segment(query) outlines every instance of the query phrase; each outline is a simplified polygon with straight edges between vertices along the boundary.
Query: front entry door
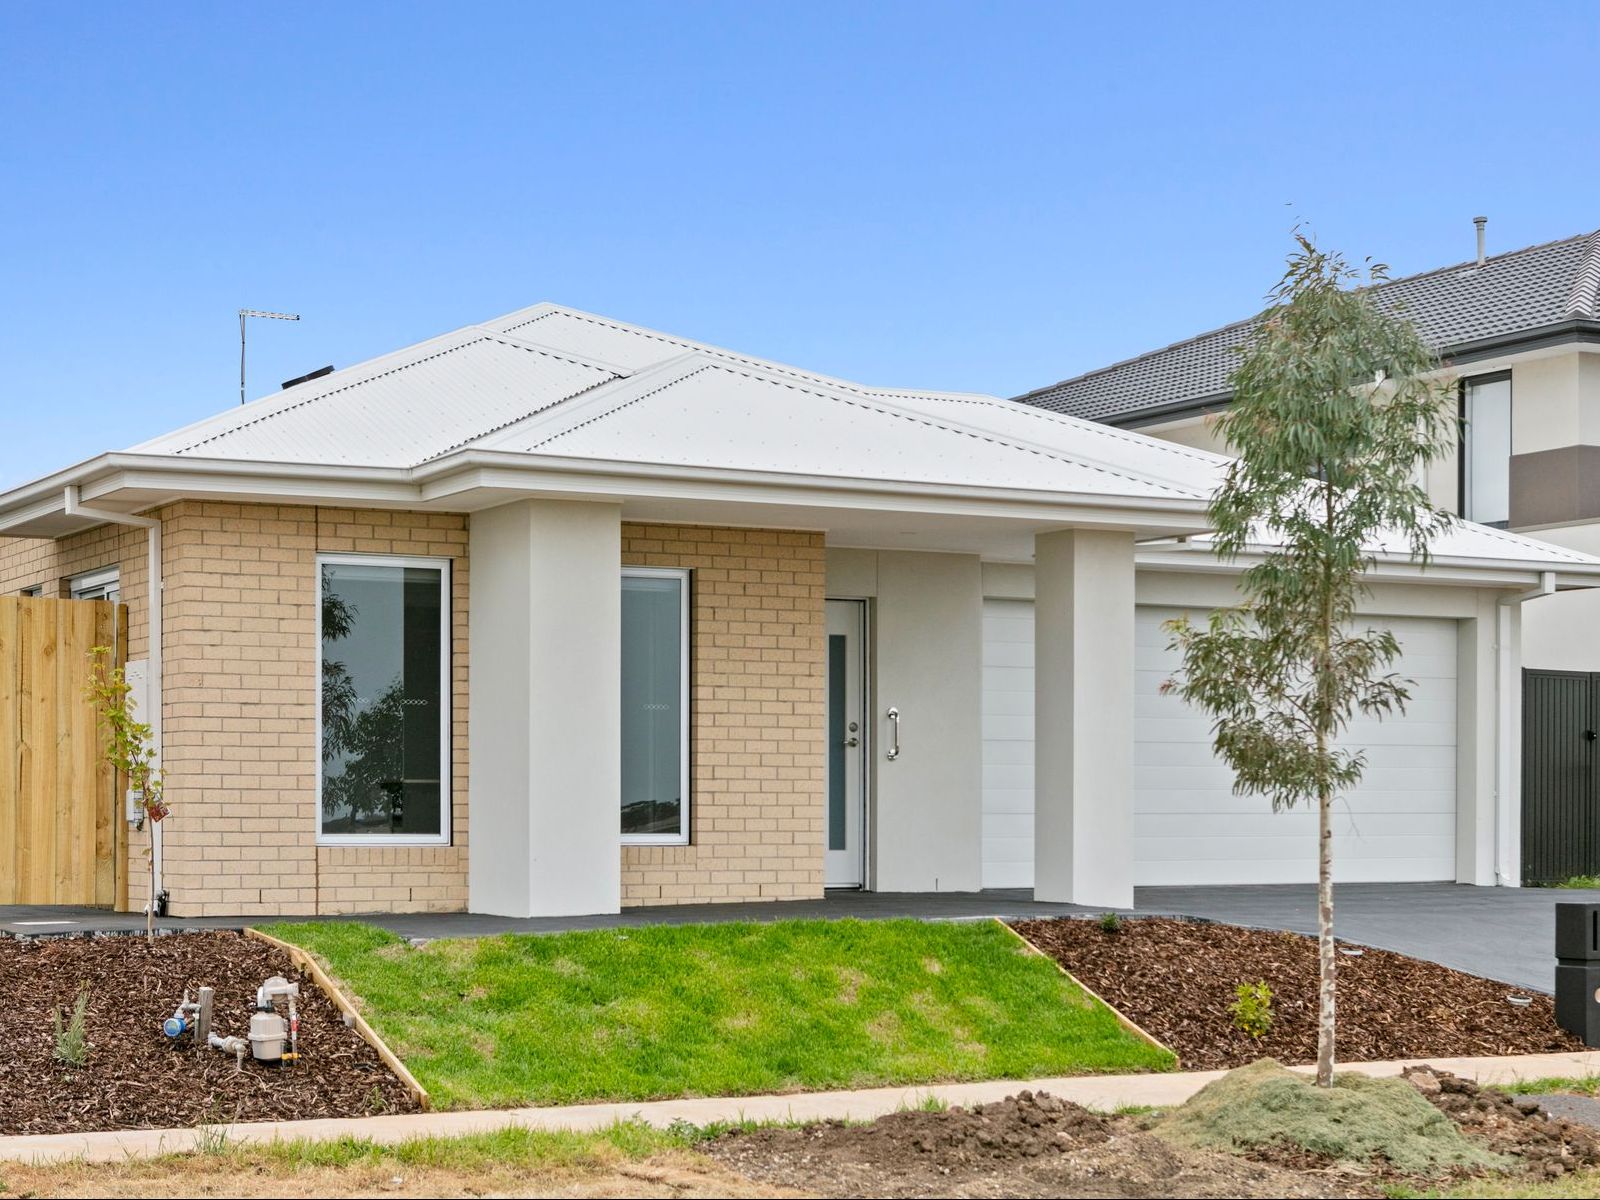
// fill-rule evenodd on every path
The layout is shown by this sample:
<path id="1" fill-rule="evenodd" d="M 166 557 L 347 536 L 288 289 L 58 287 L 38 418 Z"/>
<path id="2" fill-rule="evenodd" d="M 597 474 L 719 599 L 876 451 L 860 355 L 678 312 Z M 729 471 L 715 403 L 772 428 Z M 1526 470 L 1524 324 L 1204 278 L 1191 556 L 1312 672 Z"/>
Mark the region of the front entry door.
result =
<path id="1" fill-rule="evenodd" d="M 826 604 L 827 636 L 827 693 L 826 710 L 828 738 L 825 884 L 829 887 L 862 887 L 865 882 L 865 712 L 864 708 L 865 602 L 850 600 L 829 600 Z"/>

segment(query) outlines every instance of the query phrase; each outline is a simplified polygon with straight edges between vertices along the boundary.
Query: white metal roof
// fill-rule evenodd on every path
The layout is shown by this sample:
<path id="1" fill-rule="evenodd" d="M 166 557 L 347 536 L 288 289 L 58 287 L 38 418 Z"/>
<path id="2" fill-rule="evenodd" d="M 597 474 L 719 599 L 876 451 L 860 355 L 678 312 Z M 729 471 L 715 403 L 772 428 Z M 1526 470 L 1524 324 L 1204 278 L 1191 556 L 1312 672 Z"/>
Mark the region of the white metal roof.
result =
<path id="1" fill-rule="evenodd" d="M 465 448 L 639 463 L 1192 501 L 1208 495 L 1223 458 L 981 395 L 873 389 L 544 303 L 304 383 L 132 448 L 130 452 L 263 462 L 412 467 Z"/>
<path id="2" fill-rule="evenodd" d="M 130 512 L 190 494 L 472 509 L 502 502 L 508 493 L 607 496 L 652 520 L 692 502 L 732 522 L 775 519 L 809 529 L 855 524 L 856 544 L 875 544 L 886 528 L 918 549 L 985 544 L 975 530 L 1014 529 L 1023 555 L 1034 531 L 1083 521 L 1137 530 L 1142 537 L 1205 532 L 1205 506 L 1230 460 L 1218 455 L 987 395 L 877 388 L 755 358 L 556 305 L 540 304 L 300 384 L 118 453 L 113 452 L 0 495 L 0 533 L 55 537 L 85 525 L 62 509 L 64 486 Z M 1491 572 L 1559 570 L 1576 579 L 1600 578 L 1600 559 L 1498 530 L 1461 523 L 1435 542 L 1435 556 Z M 1192 559 L 1204 542 L 1190 541 L 1187 550 L 1147 546 L 1140 557 Z M 894 513 L 889 526 L 867 522 L 868 513 Z M 1403 557 L 1403 547 L 1378 546 L 1380 555 Z"/>

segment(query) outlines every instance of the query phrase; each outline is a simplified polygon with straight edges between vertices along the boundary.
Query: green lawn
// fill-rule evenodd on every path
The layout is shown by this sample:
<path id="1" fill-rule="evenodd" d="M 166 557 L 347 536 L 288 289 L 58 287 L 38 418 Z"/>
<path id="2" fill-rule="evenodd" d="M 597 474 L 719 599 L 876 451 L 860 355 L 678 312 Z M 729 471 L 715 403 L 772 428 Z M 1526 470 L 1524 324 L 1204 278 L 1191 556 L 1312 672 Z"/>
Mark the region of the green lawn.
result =
<path id="1" fill-rule="evenodd" d="M 266 930 L 321 956 L 441 1107 L 481 1107 L 763 1092 L 1171 1068 L 1172 1057 L 1124 1030 L 1114 1016 L 996 924 L 842 920 L 684 926 L 435 941 L 417 950 L 386 931 L 356 923 L 282 924 Z"/>

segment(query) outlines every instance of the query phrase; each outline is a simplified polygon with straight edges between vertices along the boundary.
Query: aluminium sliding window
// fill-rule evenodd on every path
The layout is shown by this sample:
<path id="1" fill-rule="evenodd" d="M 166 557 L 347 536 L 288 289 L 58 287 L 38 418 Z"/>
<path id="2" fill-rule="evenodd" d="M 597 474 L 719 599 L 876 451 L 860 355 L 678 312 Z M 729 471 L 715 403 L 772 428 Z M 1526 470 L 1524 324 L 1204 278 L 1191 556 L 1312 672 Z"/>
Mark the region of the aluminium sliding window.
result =
<path id="1" fill-rule="evenodd" d="M 630 568 L 623 569 L 621 607 L 621 833 L 624 842 L 639 844 L 686 844 L 689 840 L 689 573 L 686 569 Z"/>
<path id="2" fill-rule="evenodd" d="M 1488 525 L 1507 526 L 1510 515 L 1510 461 L 1512 453 L 1512 383 L 1510 372 L 1465 379 L 1461 384 L 1460 513 L 1465 519 Z"/>

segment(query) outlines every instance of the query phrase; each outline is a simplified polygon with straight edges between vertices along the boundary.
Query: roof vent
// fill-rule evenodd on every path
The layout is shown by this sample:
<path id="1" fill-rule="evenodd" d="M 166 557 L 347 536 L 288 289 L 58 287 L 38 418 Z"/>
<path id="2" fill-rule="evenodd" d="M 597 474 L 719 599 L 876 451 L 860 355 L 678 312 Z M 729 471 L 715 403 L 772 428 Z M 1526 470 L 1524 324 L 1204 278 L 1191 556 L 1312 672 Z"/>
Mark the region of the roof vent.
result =
<path id="1" fill-rule="evenodd" d="M 1488 218 L 1484 216 L 1477 216 L 1472 219 L 1476 229 L 1476 243 L 1477 247 L 1476 260 L 1477 266 L 1482 267 L 1485 263 L 1486 254 L 1485 249 L 1485 231 Z"/>
<path id="2" fill-rule="evenodd" d="M 331 364 L 298 377 L 282 382 L 281 388 L 286 390 L 297 385 L 329 375 L 333 372 L 334 368 Z"/>

